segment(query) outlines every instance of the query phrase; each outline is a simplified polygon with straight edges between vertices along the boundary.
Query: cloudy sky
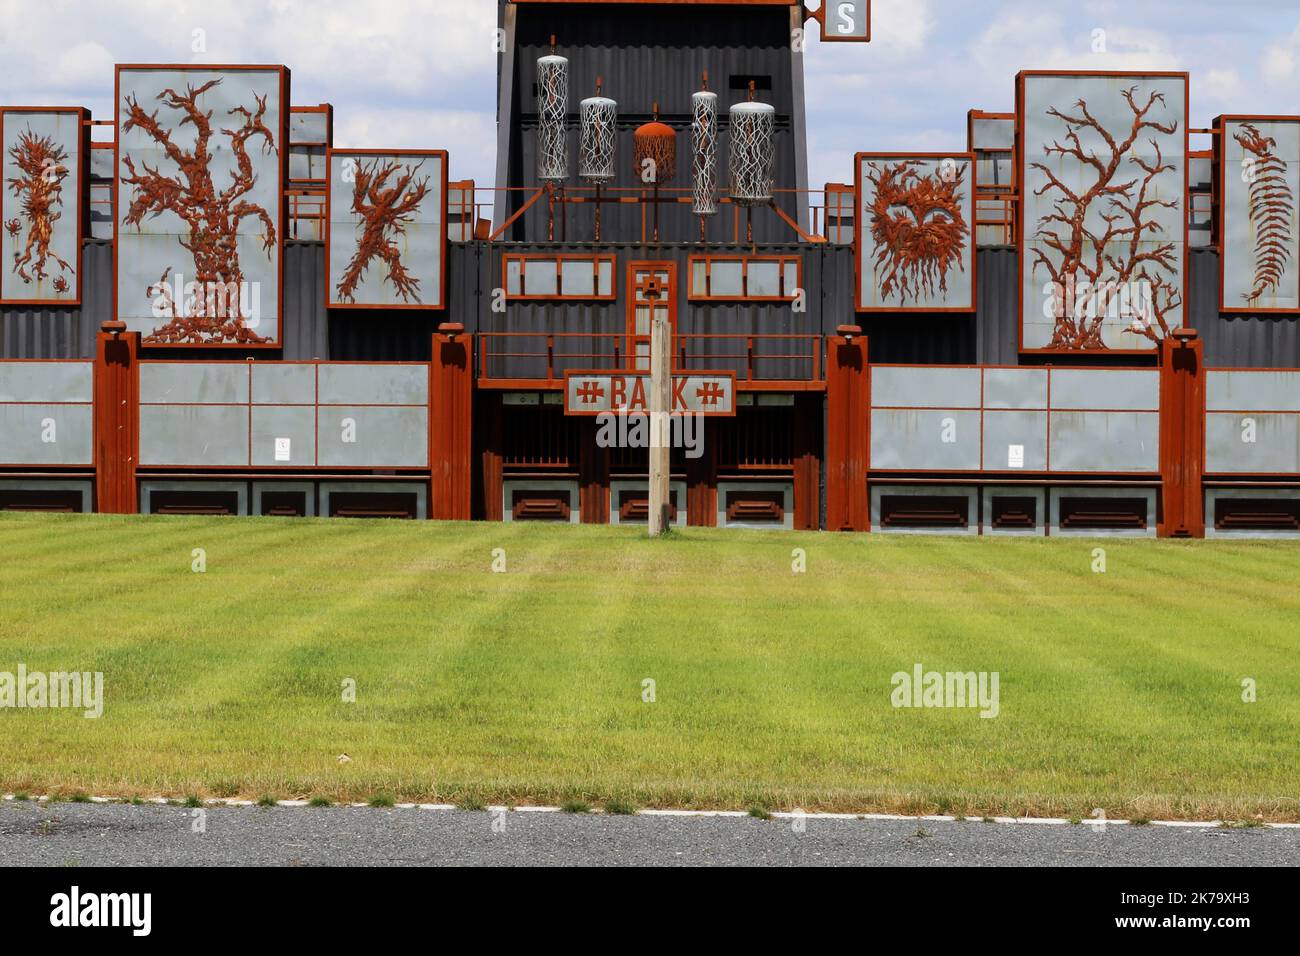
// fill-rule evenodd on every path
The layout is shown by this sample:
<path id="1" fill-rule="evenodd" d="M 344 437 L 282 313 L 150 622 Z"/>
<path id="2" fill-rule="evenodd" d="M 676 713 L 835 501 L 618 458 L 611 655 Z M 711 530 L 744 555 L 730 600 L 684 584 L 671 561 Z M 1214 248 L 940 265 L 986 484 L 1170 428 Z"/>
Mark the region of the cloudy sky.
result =
<path id="1" fill-rule="evenodd" d="M 450 148 L 453 177 L 493 182 L 495 55 L 491 46 L 497 0 L 231 0 L 0 0 L 0 61 L 4 66 L 0 102 L 16 105 L 85 105 L 99 118 L 110 117 L 114 62 L 285 63 L 291 67 L 294 103 L 334 103 L 336 145 Z M 851 155 L 858 150 L 951 149 L 965 146 L 965 114 L 970 107 L 1003 112 L 1012 109 L 1014 72 L 1019 68 L 1154 69 L 1191 71 L 1192 127 L 1205 127 L 1219 112 L 1300 113 L 1300 2 L 1292 0 L 874 0 L 874 40 L 869 44 L 809 44 L 806 57 L 811 183 L 851 180 Z"/>

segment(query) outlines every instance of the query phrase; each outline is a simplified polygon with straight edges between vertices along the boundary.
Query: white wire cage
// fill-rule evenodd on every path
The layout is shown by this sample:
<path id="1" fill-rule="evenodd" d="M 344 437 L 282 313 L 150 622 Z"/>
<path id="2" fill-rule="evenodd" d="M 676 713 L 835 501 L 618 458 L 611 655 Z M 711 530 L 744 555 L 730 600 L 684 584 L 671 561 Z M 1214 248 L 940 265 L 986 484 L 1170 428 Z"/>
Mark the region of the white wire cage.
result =
<path id="1" fill-rule="evenodd" d="M 774 169 L 774 142 L 775 108 L 768 104 L 748 101 L 732 105 L 729 112 L 729 162 L 730 194 L 733 201 L 742 206 L 766 205 L 771 199 Z"/>
<path id="2" fill-rule="evenodd" d="M 717 195 L 717 118 L 718 98 L 716 94 L 708 91 L 700 91 L 692 94 L 692 177 L 693 197 L 692 212 L 697 215 L 714 215 L 718 212 Z"/>
<path id="3" fill-rule="evenodd" d="M 566 123 L 568 103 L 568 58 L 554 54 L 550 54 L 537 59 L 537 78 L 539 123 L 537 145 L 537 177 L 539 181 L 561 182 L 568 178 L 568 157 Z"/>
<path id="4" fill-rule="evenodd" d="M 580 123 L 578 175 L 583 180 L 596 185 L 601 185 L 613 181 L 616 175 L 617 143 L 617 102 L 601 95 L 583 99 L 580 103 Z"/>

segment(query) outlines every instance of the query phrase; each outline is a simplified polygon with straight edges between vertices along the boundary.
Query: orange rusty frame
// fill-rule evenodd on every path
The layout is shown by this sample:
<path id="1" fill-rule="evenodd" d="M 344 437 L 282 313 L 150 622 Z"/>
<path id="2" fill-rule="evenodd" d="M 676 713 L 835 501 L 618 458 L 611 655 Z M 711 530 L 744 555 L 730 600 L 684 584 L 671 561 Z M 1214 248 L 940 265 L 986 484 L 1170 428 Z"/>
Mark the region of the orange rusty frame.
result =
<path id="1" fill-rule="evenodd" d="M 534 301 L 557 300 L 582 301 L 613 301 L 617 298 L 618 276 L 616 256 L 612 253 L 503 253 L 501 259 L 501 285 L 506 301 Z M 566 294 L 561 290 L 562 274 L 562 262 L 591 262 L 593 272 L 593 294 Z M 523 294 L 527 265 L 529 261 L 552 264 L 555 268 L 557 293 L 552 294 Z M 508 269 L 510 262 L 518 262 L 520 266 L 520 293 L 509 292 Z M 606 295 L 599 292 L 599 272 L 598 265 L 603 262 L 610 263 L 610 290 Z"/>

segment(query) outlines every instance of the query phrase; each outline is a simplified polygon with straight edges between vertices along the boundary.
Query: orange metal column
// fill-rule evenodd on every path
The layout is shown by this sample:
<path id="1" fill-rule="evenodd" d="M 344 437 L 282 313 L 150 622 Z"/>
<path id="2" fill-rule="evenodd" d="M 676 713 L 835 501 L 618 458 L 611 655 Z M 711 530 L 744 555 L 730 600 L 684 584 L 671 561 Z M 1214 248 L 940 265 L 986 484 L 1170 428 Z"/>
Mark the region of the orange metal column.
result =
<path id="1" fill-rule="evenodd" d="M 442 323 L 433 337 L 430 385 L 430 446 L 431 492 L 430 518 L 446 520 L 469 520 L 471 516 L 472 468 L 472 413 L 473 391 L 472 340 L 460 323 Z"/>
<path id="2" fill-rule="evenodd" d="M 838 335 L 827 337 L 827 410 L 826 465 L 827 529 L 864 531 L 870 528 L 867 488 L 867 475 L 869 467 L 869 374 L 867 342 L 859 327 L 842 325 L 837 328 Z"/>
<path id="3" fill-rule="evenodd" d="M 794 409 L 795 416 L 793 437 L 794 505 L 793 528 L 800 530 L 816 530 L 820 525 L 820 460 L 819 456 L 822 406 L 822 396 L 816 393 L 796 394 Z"/>
<path id="4" fill-rule="evenodd" d="M 1160 344 L 1160 463 L 1162 483 L 1162 519 L 1158 524 L 1158 534 L 1163 537 L 1204 537 L 1204 502 L 1202 482 L 1204 467 L 1205 425 L 1205 385 L 1203 373 L 1203 344 L 1192 329 L 1178 328 Z"/>
<path id="5" fill-rule="evenodd" d="M 127 332 L 124 322 L 105 321 L 98 333 L 93 377 L 94 387 L 93 422 L 96 512 L 133 515 L 139 511 L 135 480 L 139 440 L 139 333 Z"/>

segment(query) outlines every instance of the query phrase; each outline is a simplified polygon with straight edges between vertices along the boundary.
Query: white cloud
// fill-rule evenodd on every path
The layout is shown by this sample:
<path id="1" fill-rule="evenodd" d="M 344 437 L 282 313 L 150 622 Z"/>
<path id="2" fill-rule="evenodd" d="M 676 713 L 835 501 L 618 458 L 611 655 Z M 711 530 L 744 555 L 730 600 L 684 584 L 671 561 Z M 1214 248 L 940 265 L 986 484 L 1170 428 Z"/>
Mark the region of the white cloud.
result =
<path id="1" fill-rule="evenodd" d="M 1300 24 L 1297 24 L 1295 31 L 1285 40 L 1266 49 L 1260 71 L 1268 81 L 1279 84 L 1295 79 L 1297 72 L 1297 55 L 1300 51 Z"/>

